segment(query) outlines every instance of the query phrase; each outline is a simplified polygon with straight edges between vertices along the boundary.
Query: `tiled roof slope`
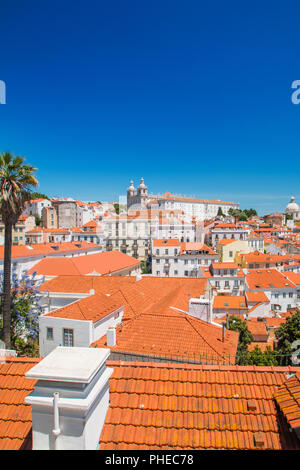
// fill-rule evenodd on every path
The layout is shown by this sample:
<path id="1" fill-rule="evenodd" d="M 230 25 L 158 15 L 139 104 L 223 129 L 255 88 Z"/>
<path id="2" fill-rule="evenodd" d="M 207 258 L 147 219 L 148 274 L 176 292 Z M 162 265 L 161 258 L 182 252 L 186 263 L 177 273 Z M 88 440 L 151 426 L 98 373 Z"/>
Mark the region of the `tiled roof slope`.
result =
<path id="1" fill-rule="evenodd" d="M 95 322 L 99 321 L 102 318 L 121 307 L 122 305 L 121 299 L 114 298 L 116 296 L 108 297 L 102 294 L 95 294 L 86 298 L 78 300 L 66 306 L 53 311 L 44 315 L 48 317 L 53 317 L 66 318 L 76 320 L 83 320 Z"/>
<path id="2" fill-rule="evenodd" d="M 207 286 L 207 280 L 199 278 L 164 278 L 145 276 L 137 282 L 134 276 L 105 276 L 101 277 L 93 276 L 60 276 L 55 279 L 45 282 L 40 289 L 43 291 L 77 293 L 89 293 L 90 289 L 94 289 L 96 293 L 114 296 L 114 300 L 124 306 L 124 315 L 123 320 L 127 320 L 143 312 L 171 312 L 173 307 L 187 311 L 190 297 L 199 297 L 204 294 Z"/>
<path id="3" fill-rule="evenodd" d="M 271 268 L 269 269 L 256 269 L 250 270 L 246 276 L 246 282 L 249 288 L 252 289 L 260 288 L 261 289 L 268 290 L 274 288 L 278 289 L 279 288 L 287 288 L 296 287 L 294 283 L 288 280 L 287 277 L 276 269 Z"/>
<path id="4" fill-rule="evenodd" d="M 292 377 L 283 384 L 279 389 L 275 396 L 276 401 L 281 411 L 285 417 L 290 427 L 295 430 L 297 429 L 300 438 L 300 371 L 294 376 Z"/>
<path id="5" fill-rule="evenodd" d="M 229 449 L 248 450 L 267 449 L 271 450 L 288 449 L 300 449 L 300 443 L 294 433 L 290 433 L 279 419 L 274 400 L 274 395 L 282 384 L 286 381 L 286 373 L 293 368 L 282 368 L 247 366 L 206 366 L 147 363 L 111 362 L 107 364 L 114 369 L 110 382 L 110 404 L 100 440 L 100 450 L 138 450 L 191 449 L 200 450 Z"/>
<path id="6" fill-rule="evenodd" d="M 165 449 L 300 449 L 300 443 L 293 432 L 289 432 L 276 407 L 274 397 L 286 381 L 286 374 L 300 370 L 296 367 L 221 366 L 155 363 L 122 362 L 108 361 L 107 365 L 113 368 L 113 374 L 110 379 L 110 403 L 100 441 L 100 450 Z M 24 403 L 24 399 L 33 389 L 35 380 L 25 379 L 25 373 L 41 359 L 28 358 L 7 358 L 0 365 L 0 450 L 31 449 L 31 407 Z M 261 439 L 264 447 L 258 447 Z"/>
<path id="7" fill-rule="evenodd" d="M 71 258 L 45 258 L 40 261 L 29 270 L 30 275 L 34 270 L 40 275 L 58 276 L 59 275 L 85 275 L 96 272 L 100 275 L 103 275 L 115 272 L 131 267 L 139 265 L 141 262 L 125 254 L 117 251 L 109 251 L 100 253 L 92 254 L 85 256 L 79 256 Z"/>
<path id="8" fill-rule="evenodd" d="M 46 243 L 27 245 L 12 245 L 12 259 L 19 258 L 41 256 L 57 256 L 61 254 L 72 252 L 81 252 L 83 251 L 99 249 L 99 245 L 90 242 L 84 241 L 79 242 L 73 241 L 75 242 Z M 4 244 L 0 248 L 0 259 L 4 259 Z"/>
<path id="9" fill-rule="evenodd" d="M 5 360 L 0 357 L 0 450 L 16 450 L 30 446 L 31 423 L 32 419 L 31 411 L 31 407 L 24 402 L 25 397 L 32 391 L 35 381 L 27 379 L 25 379 L 25 374 L 33 366 L 40 361 L 40 359 L 26 358 L 10 358 L 6 357 Z"/>
<path id="10" fill-rule="evenodd" d="M 117 328 L 117 342 L 116 346 L 110 348 L 112 351 L 154 357 L 159 356 L 165 360 L 198 361 L 210 363 L 223 363 L 225 356 L 227 361 L 231 360 L 234 364 L 238 341 L 238 333 L 232 331 L 226 330 L 224 342 L 222 339 L 222 328 L 219 327 L 177 311 L 175 310 L 171 313 L 154 313 L 140 314 L 125 324 Z M 106 347 L 106 337 L 104 336 L 92 344 L 92 346 L 102 347 Z"/>

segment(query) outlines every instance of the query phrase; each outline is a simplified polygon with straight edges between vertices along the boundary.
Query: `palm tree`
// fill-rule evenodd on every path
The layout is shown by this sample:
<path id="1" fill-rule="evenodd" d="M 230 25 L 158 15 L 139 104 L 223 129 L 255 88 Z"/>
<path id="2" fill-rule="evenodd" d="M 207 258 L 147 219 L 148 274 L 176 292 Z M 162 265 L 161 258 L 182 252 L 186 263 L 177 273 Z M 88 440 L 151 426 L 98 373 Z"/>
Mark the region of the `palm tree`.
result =
<path id="1" fill-rule="evenodd" d="M 0 156 L 0 214 L 5 227 L 4 258 L 4 271 L 3 294 L 2 306 L 3 322 L 3 340 L 7 349 L 11 348 L 11 334 L 10 330 L 11 318 L 11 258 L 12 236 L 12 228 L 17 222 L 23 211 L 25 201 L 30 199 L 31 186 L 37 186 L 38 182 L 33 173 L 37 170 L 34 166 L 24 164 L 25 158 L 18 156 L 15 157 L 9 153 L 2 153 Z"/>

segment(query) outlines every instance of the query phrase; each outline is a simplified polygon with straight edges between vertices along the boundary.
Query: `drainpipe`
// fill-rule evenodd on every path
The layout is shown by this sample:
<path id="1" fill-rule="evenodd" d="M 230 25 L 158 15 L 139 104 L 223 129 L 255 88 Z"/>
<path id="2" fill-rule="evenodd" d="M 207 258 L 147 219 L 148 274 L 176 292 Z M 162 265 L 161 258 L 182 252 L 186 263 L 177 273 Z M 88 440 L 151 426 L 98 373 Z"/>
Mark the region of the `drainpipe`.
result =
<path id="1" fill-rule="evenodd" d="M 59 394 L 58 392 L 54 392 L 53 396 L 54 418 L 54 428 L 52 431 L 52 432 L 55 437 L 54 446 L 55 450 L 57 450 L 57 437 L 60 435 L 61 431 L 59 427 L 59 410 L 58 406 Z"/>

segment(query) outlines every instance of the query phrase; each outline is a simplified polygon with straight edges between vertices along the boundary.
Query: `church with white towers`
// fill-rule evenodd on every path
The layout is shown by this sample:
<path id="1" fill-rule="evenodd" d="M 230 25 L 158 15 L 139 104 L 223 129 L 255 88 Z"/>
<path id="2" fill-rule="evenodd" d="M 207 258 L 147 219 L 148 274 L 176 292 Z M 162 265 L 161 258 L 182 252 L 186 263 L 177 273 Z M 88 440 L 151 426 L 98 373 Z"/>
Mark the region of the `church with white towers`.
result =
<path id="1" fill-rule="evenodd" d="M 292 196 L 290 201 L 288 205 L 286 207 L 285 213 L 288 215 L 292 216 L 293 220 L 295 221 L 299 221 L 300 219 L 300 210 L 299 205 L 295 202 L 295 198 L 296 197 Z"/>
<path id="2" fill-rule="evenodd" d="M 144 182 L 144 178 L 141 178 L 140 183 L 137 189 L 133 186 L 133 181 L 130 182 L 130 185 L 127 190 L 127 208 L 130 208 L 132 206 L 137 206 L 141 208 L 141 209 L 146 208 L 147 203 L 149 202 L 148 189 Z"/>

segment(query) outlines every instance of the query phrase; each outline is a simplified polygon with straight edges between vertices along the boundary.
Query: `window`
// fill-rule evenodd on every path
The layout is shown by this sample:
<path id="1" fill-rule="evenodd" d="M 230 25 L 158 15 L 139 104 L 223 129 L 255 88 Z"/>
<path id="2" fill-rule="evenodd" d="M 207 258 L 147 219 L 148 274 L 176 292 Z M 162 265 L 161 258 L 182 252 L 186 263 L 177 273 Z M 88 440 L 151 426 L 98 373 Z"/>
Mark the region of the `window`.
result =
<path id="1" fill-rule="evenodd" d="M 229 251 L 229 257 L 233 257 L 233 252 L 231 251 Z"/>
<path id="2" fill-rule="evenodd" d="M 63 346 L 69 347 L 73 347 L 74 345 L 74 339 L 73 330 L 71 329 L 63 329 Z"/>
<path id="3" fill-rule="evenodd" d="M 178 271 L 176 269 L 174 272 L 174 275 L 178 275 Z"/>
<path id="4" fill-rule="evenodd" d="M 293 298 L 293 293 L 291 291 L 289 294 L 289 298 Z"/>
<path id="5" fill-rule="evenodd" d="M 47 327 L 47 332 L 46 336 L 47 340 L 53 340 L 53 328 L 49 327 Z"/>

